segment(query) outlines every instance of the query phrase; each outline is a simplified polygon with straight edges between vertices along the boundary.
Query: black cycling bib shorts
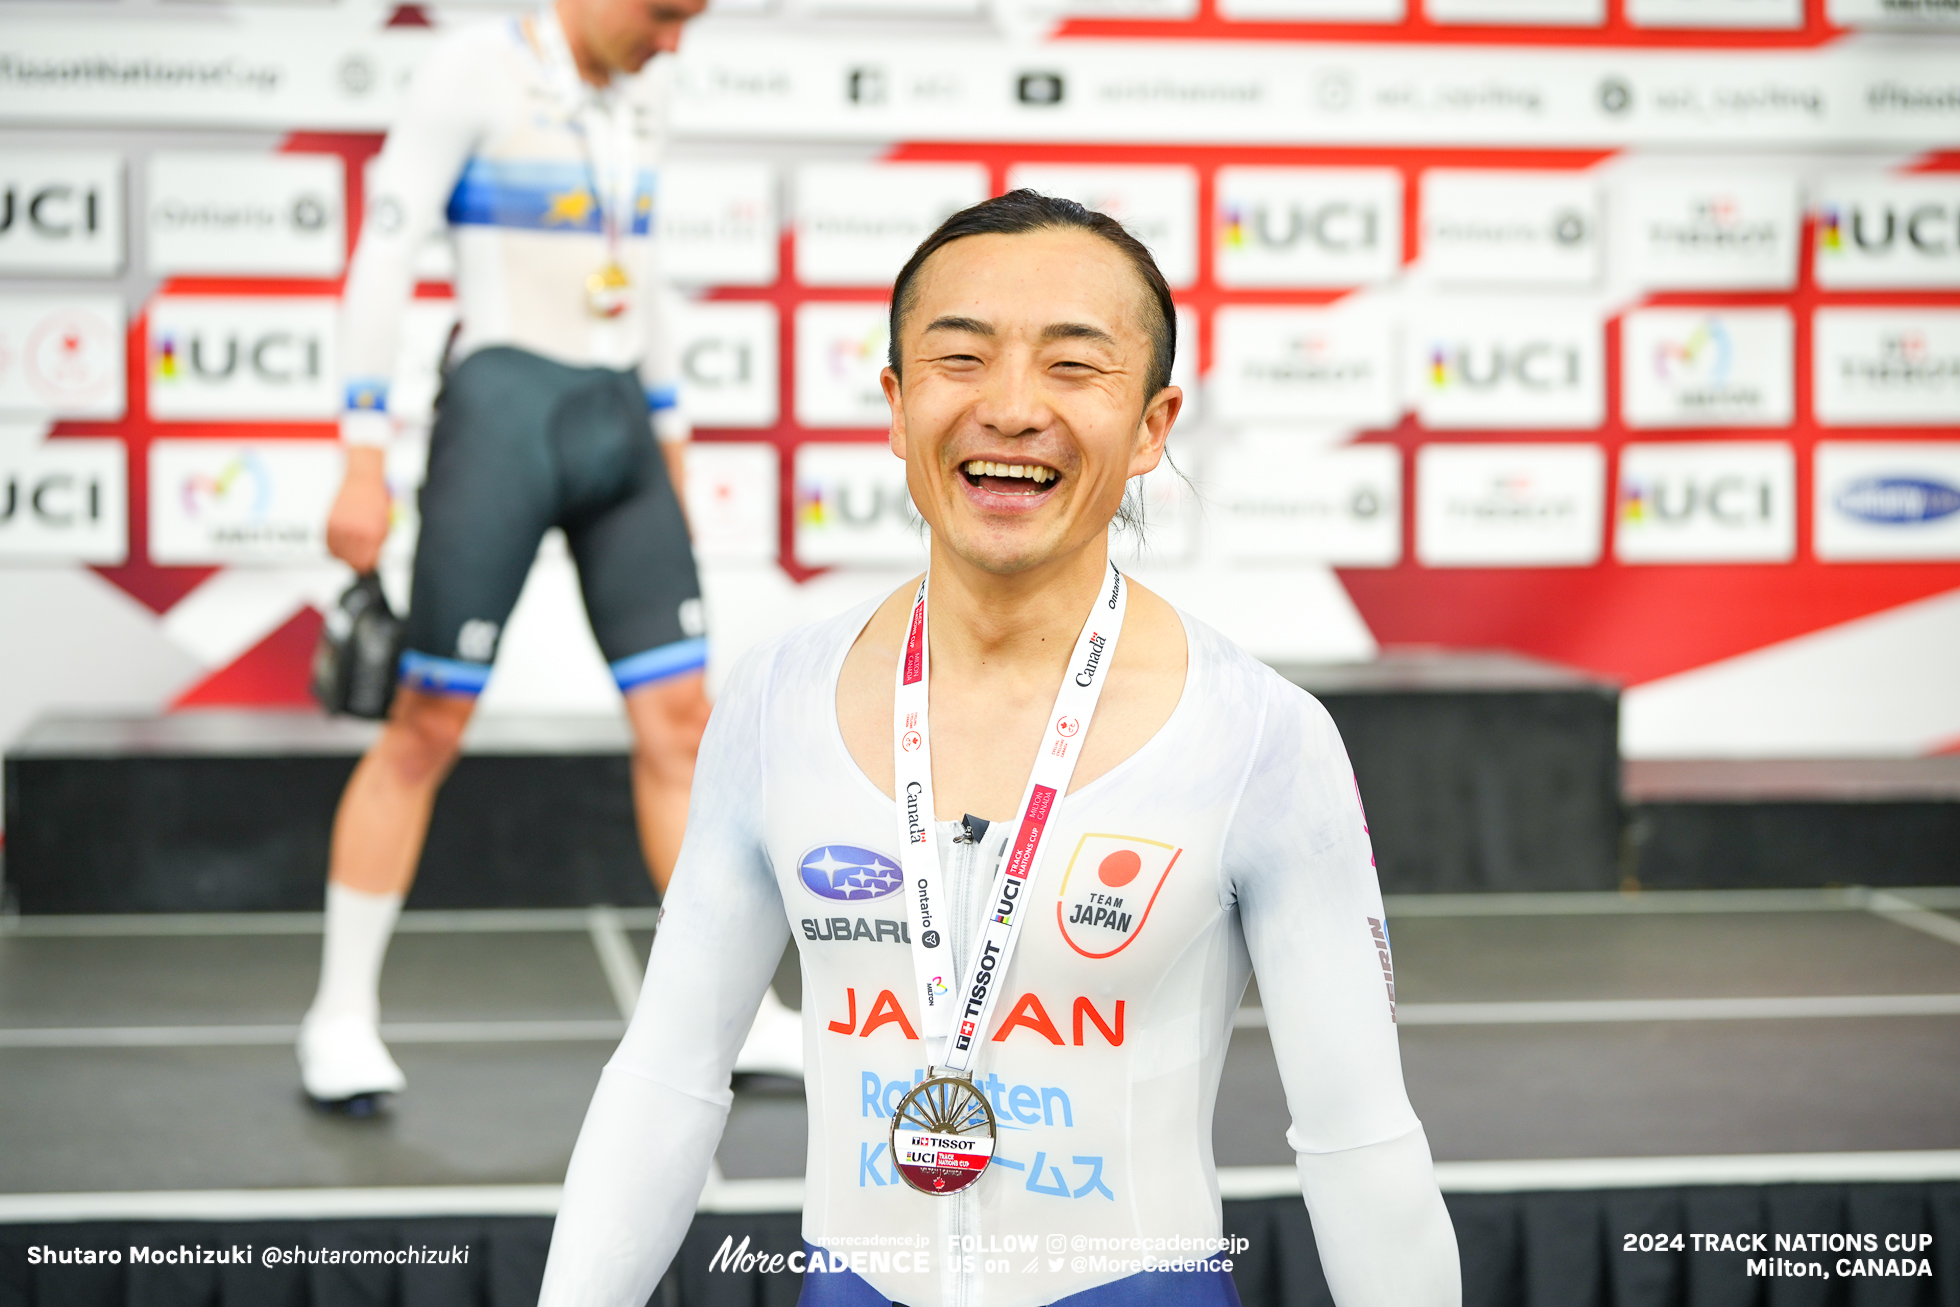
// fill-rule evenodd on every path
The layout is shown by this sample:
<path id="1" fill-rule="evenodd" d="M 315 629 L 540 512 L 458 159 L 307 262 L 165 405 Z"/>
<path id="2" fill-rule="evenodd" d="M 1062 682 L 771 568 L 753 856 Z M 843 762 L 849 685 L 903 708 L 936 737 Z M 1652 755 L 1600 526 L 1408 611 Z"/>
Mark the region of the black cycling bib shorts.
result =
<path id="1" fill-rule="evenodd" d="M 474 696 L 487 684 L 496 648 L 547 529 L 562 528 L 575 560 L 589 622 L 619 688 L 625 691 L 700 669 L 707 658 L 698 576 L 682 511 L 648 421 L 646 394 L 632 372 L 568 366 L 516 348 L 495 345 L 472 354 L 448 374 L 438 399 L 425 480 L 419 495 L 421 522 L 399 679 L 417 691 Z"/>

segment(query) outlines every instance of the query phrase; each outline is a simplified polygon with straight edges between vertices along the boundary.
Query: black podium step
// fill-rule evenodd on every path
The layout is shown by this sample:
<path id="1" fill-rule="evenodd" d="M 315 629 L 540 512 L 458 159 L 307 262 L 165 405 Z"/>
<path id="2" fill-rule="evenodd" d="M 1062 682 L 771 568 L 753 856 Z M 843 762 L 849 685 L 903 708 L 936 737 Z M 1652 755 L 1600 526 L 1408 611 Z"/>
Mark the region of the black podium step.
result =
<path id="1" fill-rule="evenodd" d="M 1847 884 L 1892 887 L 1960 884 L 1960 755 L 1917 759 L 1631 760 L 1624 766 L 1624 789 L 1629 812 L 1628 845 L 1638 882 L 1652 888 L 1816 887 Z"/>
<path id="2" fill-rule="evenodd" d="M 317 910 L 322 902 L 330 828 L 342 788 L 377 727 L 305 711 L 196 711 L 143 719 L 46 718 L 31 728 L 5 757 L 7 894 L 22 913 L 171 912 Z M 637 844 L 632 815 L 625 724 L 609 718 L 485 717 L 472 723 L 463 757 L 438 798 L 411 908 L 537 907 L 652 904 L 654 898 Z"/>
<path id="3" fill-rule="evenodd" d="M 1365 800 L 1382 889 L 1386 893 L 1605 890 L 1619 885 L 1618 690 L 1613 684 L 1573 670 L 1511 654 L 1390 651 L 1372 663 L 1283 666 L 1279 671 L 1323 701 L 1343 735 Z"/>

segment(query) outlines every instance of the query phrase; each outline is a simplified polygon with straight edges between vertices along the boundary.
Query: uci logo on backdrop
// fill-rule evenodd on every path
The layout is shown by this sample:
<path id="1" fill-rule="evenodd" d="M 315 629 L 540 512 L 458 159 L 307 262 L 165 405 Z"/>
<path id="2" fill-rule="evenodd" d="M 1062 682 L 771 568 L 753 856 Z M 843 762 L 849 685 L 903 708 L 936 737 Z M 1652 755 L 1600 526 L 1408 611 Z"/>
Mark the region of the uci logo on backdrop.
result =
<path id="1" fill-rule="evenodd" d="M 148 349 L 150 414 L 159 419 L 246 418 L 330 421 L 341 408 L 334 352 L 336 304 L 329 298 L 161 297 L 150 307 Z"/>
<path id="2" fill-rule="evenodd" d="M 1411 318 L 1421 327 L 1406 336 L 1406 383 L 1424 425 L 1434 428 L 1591 428 L 1603 421 L 1602 325 L 1590 312 L 1555 301 L 1504 304 L 1467 300 L 1454 303 L 1437 300 Z"/>
<path id="3" fill-rule="evenodd" d="M 688 304 L 683 308 L 679 361 L 688 416 L 697 426 L 750 428 L 774 426 L 779 416 L 778 315 L 775 306 L 764 303 L 709 302 Z"/>
<path id="4" fill-rule="evenodd" d="M 1960 286 L 1960 182 L 1943 176 L 1842 178 L 1826 181 L 1815 207 L 1814 270 L 1819 286 L 1830 289 L 1891 287 L 1920 288 Z"/>
<path id="5" fill-rule="evenodd" d="M 1615 517 L 1615 557 L 1622 563 L 1789 562 L 1795 554 L 1795 456 L 1790 444 L 1778 440 L 1625 445 L 1621 451 Z"/>
<path id="6" fill-rule="evenodd" d="M 853 564 L 910 566 L 924 561 L 923 526 L 907 490 L 904 464 L 893 458 L 885 444 L 810 442 L 798 446 L 795 457 L 794 521 L 796 558 L 806 566 Z"/>
<path id="7" fill-rule="evenodd" d="M 1396 169 L 1225 168 L 1217 171 L 1216 276 L 1221 285 L 1236 287 L 1336 287 L 1380 282 L 1396 275 L 1402 264 L 1403 181 Z"/>
<path id="8" fill-rule="evenodd" d="M 126 449 L 119 439 L 59 439 L 0 456 L 0 562 L 77 562 L 112 565 L 126 561 Z"/>
<path id="9" fill-rule="evenodd" d="M 112 274 L 123 267 L 123 166 L 121 157 L 111 151 L 9 152 L 0 155 L 0 272 Z"/>

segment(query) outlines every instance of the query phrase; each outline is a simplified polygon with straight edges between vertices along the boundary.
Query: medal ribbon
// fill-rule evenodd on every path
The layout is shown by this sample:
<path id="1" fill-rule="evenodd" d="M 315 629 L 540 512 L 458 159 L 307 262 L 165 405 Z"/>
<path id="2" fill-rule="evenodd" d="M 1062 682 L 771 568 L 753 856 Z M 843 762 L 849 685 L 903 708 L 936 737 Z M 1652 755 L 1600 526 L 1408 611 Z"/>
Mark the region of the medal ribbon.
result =
<path id="1" fill-rule="evenodd" d="M 914 599 L 894 697 L 894 750 L 897 811 L 903 835 L 901 856 L 923 1037 L 949 1039 L 940 1068 L 953 1075 L 968 1075 L 976 1059 L 1018 939 L 1026 893 L 1041 866 L 1047 830 L 1068 787 L 1120 635 L 1127 603 L 1127 583 L 1111 562 L 1106 589 L 1099 592 L 1075 644 L 1019 809 L 1013 839 L 994 876 L 989 898 L 989 914 L 976 939 L 964 983 L 953 983 L 951 950 L 946 936 L 950 918 L 933 826 L 934 810 L 928 716 L 929 654 L 927 635 L 928 572 Z"/>
<path id="2" fill-rule="evenodd" d="M 620 269 L 620 245 L 632 226 L 637 177 L 633 156 L 632 113 L 616 83 L 605 94 L 582 80 L 553 6 L 547 6 L 531 22 L 561 98 L 579 123 L 581 140 L 607 251 L 607 270 Z"/>

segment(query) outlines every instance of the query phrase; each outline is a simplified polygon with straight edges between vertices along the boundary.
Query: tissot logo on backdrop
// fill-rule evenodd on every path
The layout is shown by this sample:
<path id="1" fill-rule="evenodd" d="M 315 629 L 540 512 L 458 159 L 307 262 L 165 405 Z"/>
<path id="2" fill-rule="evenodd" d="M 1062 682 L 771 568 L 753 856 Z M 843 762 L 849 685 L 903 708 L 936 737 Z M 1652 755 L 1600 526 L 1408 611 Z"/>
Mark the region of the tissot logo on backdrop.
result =
<path id="1" fill-rule="evenodd" d="M 1026 187 L 1046 194 L 1070 198 L 1117 219 L 1151 250 L 1168 284 L 1175 288 L 1189 287 L 1197 277 L 1197 174 L 1188 167 L 1137 167 L 1020 164 L 1008 169 L 1007 188 Z"/>
<path id="2" fill-rule="evenodd" d="M 799 862 L 799 875 L 805 887 L 812 893 L 824 899 L 847 902 L 866 901 L 889 897 L 903 884 L 903 874 L 897 860 L 861 847 L 844 844 L 829 844 L 810 849 Z"/>
<path id="3" fill-rule="evenodd" d="M 1960 442 L 1853 442 L 1823 441 L 1815 447 L 1813 473 L 1814 506 L 1813 549 L 1821 561 L 1960 559 Z"/>
<path id="4" fill-rule="evenodd" d="M 1835 177 L 1824 181 L 1815 200 L 1815 273 L 1818 285 L 1828 289 L 1889 287 L 1920 288 L 1960 286 L 1960 179 L 1938 175 L 1907 177 Z"/>
<path id="5" fill-rule="evenodd" d="M 1234 562 L 1305 562 L 1352 566 L 1389 566 L 1399 561 L 1401 550 L 1401 451 L 1381 444 L 1316 449 L 1295 433 L 1275 433 L 1214 451 L 1208 464 L 1207 494 L 1213 545 L 1224 558 Z"/>
<path id="6" fill-rule="evenodd" d="M 773 444 L 695 441 L 687 445 L 685 489 L 689 530 L 697 558 L 705 562 L 774 562 L 778 553 L 779 508 L 778 501 L 779 454 Z"/>
<path id="7" fill-rule="evenodd" d="M 1588 285 L 1597 280 L 1600 266 L 1599 199 L 1596 183 L 1586 175 L 1435 169 L 1425 173 L 1422 185 L 1421 272 L 1432 281 L 1457 284 Z"/>
<path id="8" fill-rule="evenodd" d="M 884 445 L 813 442 L 798 446 L 795 457 L 794 525 L 796 558 L 806 566 L 844 565 L 907 566 L 922 561 L 925 549 L 920 522 L 907 490 L 904 465 Z"/>
<path id="9" fill-rule="evenodd" d="M 334 277 L 344 268 L 344 164 L 338 156 L 233 152 L 162 152 L 149 159 L 145 226 L 148 268 L 159 274 L 276 275 Z"/>
<path id="10" fill-rule="evenodd" d="M 800 425 L 819 428 L 887 428 L 891 419 L 879 378 L 886 361 L 889 326 L 886 308 L 881 302 L 807 303 L 798 306 L 795 317 L 795 411 Z"/>
<path id="11" fill-rule="evenodd" d="M 1813 320 L 1812 378 L 1814 411 L 1819 422 L 1829 425 L 1934 425 L 1960 422 L 1960 309 L 1818 309 Z"/>
<path id="12" fill-rule="evenodd" d="M 335 361 L 336 302 L 326 298 L 245 298 L 159 297 L 150 307 L 148 353 L 150 414 L 157 419 L 242 418 L 332 420 L 342 407 Z"/>
<path id="13" fill-rule="evenodd" d="M 324 562 L 324 524 L 343 471 L 343 453 L 337 442 L 324 440 L 237 441 L 165 439 L 151 442 L 149 457 L 149 554 L 155 564 L 182 565 Z"/>
<path id="14" fill-rule="evenodd" d="M 1373 427 L 1392 425 L 1402 411 L 1396 374 L 1394 327 L 1384 314 L 1350 309 L 1239 307 L 1221 308 L 1214 317 L 1214 363 L 1211 380 L 1214 415 L 1228 421 L 1269 419 L 1342 426 Z"/>
<path id="15" fill-rule="evenodd" d="M 124 563 L 127 553 L 126 448 L 121 440 L 64 438 L 25 448 L 0 445 L 0 561 L 37 563 L 68 562 L 113 565 Z"/>
<path id="16" fill-rule="evenodd" d="M 1622 324 L 1622 417 L 1633 427 L 1775 426 L 1788 424 L 1794 415 L 1793 320 L 1785 309 L 1650 309 L 1628 313 Z"/>
<path id="17" fill-rule="evenodd" d="M 1614 554 L 1622 563 L 1789 562 L 1795 555 L 1795 457 L 1792 447 L 1783 441 L 1629 444 L 1620 450 Z"/>
<path id="18" fill-rule="evenodd" d="M 7 151 L 0 154 L 0 271 L 35 274 L 113 274 L 124 266 L 122 156 L 110 151 L 68 150 L 46 151 Z"/>
<path id="19" fill-rule="evenodd" d="M 985 198 L 989 192 L 987 170 L 976 164 L 832 164 L 805 164 L 796 172 L 796 276 L 804 285 L 887 287 L 911 253 L 946 217 Z"/>
<path id="20" fill-rule="evenodd" d="M 0 295 L 0 413 L 43 417 L 120 418 L 125 408 L 125 360 L 123 310 L 120 296 L 112 295 Z"/>
<path id="21" fill-rule="evenodd" d="M 775 425 L 779 415 L 778 316 L 775 306 L 766 303 L 694 302 L 686 305 L 682 314 L 679 356 L 686 410 L 694 425 L 710 427 L 767 427 Z"/>
<path id="22" fill-rule="evenodd" d="M 780 241 L 776 173 L 766 163 L 681 161 L 663 164 L 660 173 L 657 220 L 663 272 L 677 282 L 696 285 L 769 285 L 777 279 Z"/>
<path id="23" fill-rule="evenodd" d="M 1236 287 L 1337 287 L 1383 281 L 1396 275 L 1402 263 L 1403 180 L 1396 169 L 1320 169 L 1224 167 L 1215 174 L 1217 195 L 1215 273 L 1220 285 Z"/>
<path id="24" fill-rule="evenodd" d="M 1588 444 L 1524 444 L 1460 445 L 1428 444 L 1417 451 L 1417 556 L 1425 566 L 1587 566 L 1598 560 L 1602 542 L 1605 460 L 1603 448 Z"/>
<path id="25" fill-rule="evenodd" d="M 1624 178 L 1616 196 L 1621 212 L 1621 243 L 1630 276 L 1638 285 L 1660 289 L 1785 289 L 1795 284 L 1799 227 L 1799 196 L 1794 174 L 1723 175 L 1640 171 Z"/>
<path id="26" fill-rule="evenodd" d="M 1441 428 L 1550 428 L 1598 426 L 1603 417 L 1602 331 L 1593 314 L 1556 300 L 1495 302 L 1466 300 L 1432 301 L 1410 317 L 1415 327 L 1405 335 L 1405 383 L 1425 426 Z"/>

